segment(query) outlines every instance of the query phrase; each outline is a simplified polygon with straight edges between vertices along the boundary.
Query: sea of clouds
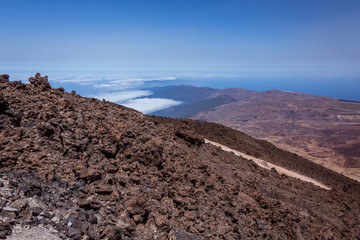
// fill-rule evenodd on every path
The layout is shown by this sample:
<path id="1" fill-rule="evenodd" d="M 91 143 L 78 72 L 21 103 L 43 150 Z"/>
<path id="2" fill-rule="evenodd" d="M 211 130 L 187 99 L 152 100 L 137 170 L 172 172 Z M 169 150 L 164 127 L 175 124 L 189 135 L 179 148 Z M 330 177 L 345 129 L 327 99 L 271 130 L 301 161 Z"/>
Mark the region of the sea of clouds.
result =
<path id="1" fill-rule="evenodd" d="M 137 110 L 145 114 L 147 114 L 170 107 L 181 104 L 182 102 L 171 99 L 150 97 L 154 94 L 146 88 L 168 85 L 174 85 L 180 82 L 176 76 L 154 74 L 150 75 L 118 74 L 98 74 L 75 74 L 66 76 L 63 74 L 55 74 L 48 79 L 54 86 L 63 86 L 68 91 L 74 90 L 83 96 L 96 98 L 100 100 L 105 100 L 120 104 Z"/>
<path id="2" fill-rule="evenodd" d="M 120 104 L 137 110 L 145 114 L 150 114 L 156 111 L 178 105 L 183 103 L 183 102 L 168 98 L 164 98 L 152 97 L 153 93 L 150 89 L 154 87 L 158 87 L 172 85 L 190 85 L 201 86 L 201 79 L 208 79 L 220 77 L 223 78 L 231 78 L 234 76 L 227 74 L 199 73 L 143 73 L 139 74 L 133 73 L 66 73 L 61 72 L 48 74 L 50 83 L 55 87 L 64 87 L 66 91 L 70 91 L 74 90 L 83 96 L 96 98 L 100 100 L 105 100 Z"/>

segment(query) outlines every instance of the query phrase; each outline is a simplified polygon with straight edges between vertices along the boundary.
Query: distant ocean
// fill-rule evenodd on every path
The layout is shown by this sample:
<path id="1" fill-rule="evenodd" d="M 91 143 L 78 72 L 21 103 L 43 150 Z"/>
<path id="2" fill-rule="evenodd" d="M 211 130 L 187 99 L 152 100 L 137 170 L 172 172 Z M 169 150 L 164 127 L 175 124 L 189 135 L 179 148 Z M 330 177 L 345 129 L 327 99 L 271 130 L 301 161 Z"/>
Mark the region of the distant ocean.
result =
<path id="1" fill-rule="evenodd" d="M 304 76 L 302 77 L 263 77 L 245 78 L 219 79 L 213 79 L 201 81 L 201 85 L 218 89 L 231 88 L 240 88 L 257 91 L 264 91 L 272 89 L 277 89 L 287 91 L 291 91 L 336 98 L 356 101 L 360 101 L 360 77 L 308 77 Z"/>
<path id="2" fill-rule="evenodd" d="M 335 73 L 301 73 L 279 72 L 223 72 L 209 73 L 197 72 L 193 73 L 179 72 L 108 72 L 110 71 L 98 72 L 60 71 L 52 72 L 43 72 L 43 75 L 48 75 L 50 83 L 55 87 L 64 87 L 66 91 L 70 91 L 74 90 L 81 95 L 100 99 L 104 99 L 137 109 L 145 113 L 180 104 L 181 102 L 175 101 L 171 99 L 159 99 L 151 98 L 151 92 L 147 89 L 152 87 L 174 85 L 191 85 L 201 87 L 209 87 L 218 89 L 233 88 L 240 88 L 257 91 L 263 91 L 275 89 L 298 92 L 355 101 L 360 101 L 360 73 Z M 28 77 L 33 76 L 36 72 L 23 72 L 16 71 L 8 73 L 11 80 L 20 80 L 27 82 Z"/>

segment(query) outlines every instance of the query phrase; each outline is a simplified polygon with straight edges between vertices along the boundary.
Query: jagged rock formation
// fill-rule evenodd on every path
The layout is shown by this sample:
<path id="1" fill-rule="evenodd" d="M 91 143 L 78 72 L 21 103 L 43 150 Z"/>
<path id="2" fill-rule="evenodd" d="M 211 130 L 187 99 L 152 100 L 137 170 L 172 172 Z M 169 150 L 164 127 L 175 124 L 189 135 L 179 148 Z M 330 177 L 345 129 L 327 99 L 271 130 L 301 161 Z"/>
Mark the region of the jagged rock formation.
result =
<path id="1" fill-rule="evenodd" d="M 38 73 L 34 76 L 36 77 L 31 77 L 28 79 L 30 83 L 43 90 L 50 89 L 51 87 L 48 81 L 48 77 L 47 76 L 43 77 L 41 77 L 40 73 Z"/>
<path id="2" fill-rule="evenodd" d="M 9 236 L 15 225 L 32 226 L 43 226 L 56 230 L 59 237 L 74 239 L 251 239 L 322 239 L 360 239 L 358 185 L 350 180 L 342 182 L 330 191 L 260 168 L 248 161 L 204 142 L 204 138 L 185 122 L 175 124 L 146 116 L 138 112 L 113 103 L 79 96 L 75 92 L 69 93 L 51 87 L 46 79 L 37 74 L 35 78 L 29 78 L 30 83 L 0 81 L 0 237 Z"/>
<path id="3" fill-rule="evenodd" d="M 9 75 L 5 74 L 1 74 L 3 75 L 0 75 L 0 83 L 8 83 L 9 81 Z"/>

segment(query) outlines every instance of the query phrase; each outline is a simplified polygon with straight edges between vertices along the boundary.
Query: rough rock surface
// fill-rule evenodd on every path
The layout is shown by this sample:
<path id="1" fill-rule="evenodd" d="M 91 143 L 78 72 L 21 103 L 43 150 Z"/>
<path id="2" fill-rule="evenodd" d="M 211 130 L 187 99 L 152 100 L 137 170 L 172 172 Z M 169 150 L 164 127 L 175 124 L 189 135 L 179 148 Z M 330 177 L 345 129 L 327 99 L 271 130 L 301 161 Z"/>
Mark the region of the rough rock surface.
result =
<path id="1" fill-rule="evenodd" d="M 61 239 L 257 239 L 360 239 L 360 203 L 354 189 L 346 186 L 334 188 L 330 191 L 258 167 L 250 162 L 204 142 L 203 138 L 186 123 L 180 124 L 157 122 L 136 111 L 109 102 L 86 98 L 51 87 L 46 78 L 42 78 L 39 74 L 26 85 L 18 81 L 0 82 L 0 237 L 5 238 L 20 225 L 27 229 L 46 228 Z"/>
<path id="2" fill-rule="evenodd" d="M 31 77 L 28 79 L 30 83 L 36 86 L 36 87 L 40 87 L 43 90 L 50 89 L 51 87 L 50 83 L 48 82 L 48 78 L 47 76 L 43 77 L 42 78 L 40 73 L 36 73 L 35 77 Z"/>
<path id="3" fill-rule="evenodd" d="M 1 74 L 3 75 L 0 75 L 0 83 L 8 83 L 9 81 L 9 75 L 5 74 Z"/>
<path id="4" fill-rule="evenodd" d="M 269 162 L 315 179 L 325 184 L 340 189 L 347 189 L 347 191 L 351 191 L 360 198 L 360 191 L 358 182 L 308 160 L 296 154 L 278 148 L 269 142 L 262 140 L 256 139 L 241 132 L 217 123 L 197 121 L 198 120 L 184 119 L 176 119 L 151 116 L 147 116 L 148 119 L 157 123 L 158 124 L 171 124 L 178 127 L 185 126 L 191 129 L 198 134 L 208 139 L 244 153 L 254 157 L 263 159 Z"/>

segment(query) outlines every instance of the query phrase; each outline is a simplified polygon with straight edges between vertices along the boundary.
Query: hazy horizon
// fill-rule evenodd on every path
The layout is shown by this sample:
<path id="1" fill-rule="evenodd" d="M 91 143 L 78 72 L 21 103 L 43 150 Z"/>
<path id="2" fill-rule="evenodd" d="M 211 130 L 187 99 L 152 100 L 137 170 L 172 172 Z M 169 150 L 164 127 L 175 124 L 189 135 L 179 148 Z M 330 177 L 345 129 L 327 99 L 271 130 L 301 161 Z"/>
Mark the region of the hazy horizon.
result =
<path id="1" fill-rule="evenodd" d="M 0 73 L 9 73 L 12 80 L 20 79 L 25 81 L 36 72 L 48 75 L 51 82 L 57 86 L 61 84 L 68 90 L 74 90 L 87 96 L 109 96 L 113 98 L 116 91 L 133 96 L 128 101 L 140 98 L 146 98 L 149 94 L 141 95 L 139 89 L 148 85 L 152 81 L 158 81 L 162 84 L 185 84 L 218 88 L 236 87 L 260 91 L 271 89 L 294 91 L 359 101 L 360 81 L 360 0 L 316 0 L 292 1 L 280 0 L 268 1 L 264 0 L 244 1 L 226 0 L 222 1 L 208 0 L 183 1 L 179 0 L 169 1 L 161 0 L 147 1 L 143 0 L 105 1 L 46 1 L 40 0 L 30 1 L 20 0 L 0 1 L 2 12 L 1 29 L 4 34 L 0 41 Z M 152 103 L 162 105 L 165 101 Z"/>
<path id="2" fill-rule="evenodd" d="M 291 91 L 356 101 L 360 101 L 360 86 L 359 82 L 360 76 L 358 72 L 345 73 L 341 72 L 299 72 L 259 71 L 223 72 L 135 72 L 83 71 L 44 71 L 41 75 L 48 75 L 49 81 L 53 87 L 64 87 L 66 91 L 70 91 L 74 90 L 83 96 L 104 99 L 136 109 L 144 113 L 150 113 L 165 108 L 181 104 L 181 102 L 170 99 L 160 99 L 151 97 L 152 93 L 150 88 L 155 87 L 162 87 L 172 85 L 190 85 L 198 87 L 211 87 L 216 89 L 235 88 L 241 88 L 256 91 L 264 91 L 272 89 L 277 89 L 285 91 Z M 10 80 L 20 80 L 27 83 L 30 76 L 34 76 L 35 72 L 26 71 L 20 72 L 10 72 Z"/>

